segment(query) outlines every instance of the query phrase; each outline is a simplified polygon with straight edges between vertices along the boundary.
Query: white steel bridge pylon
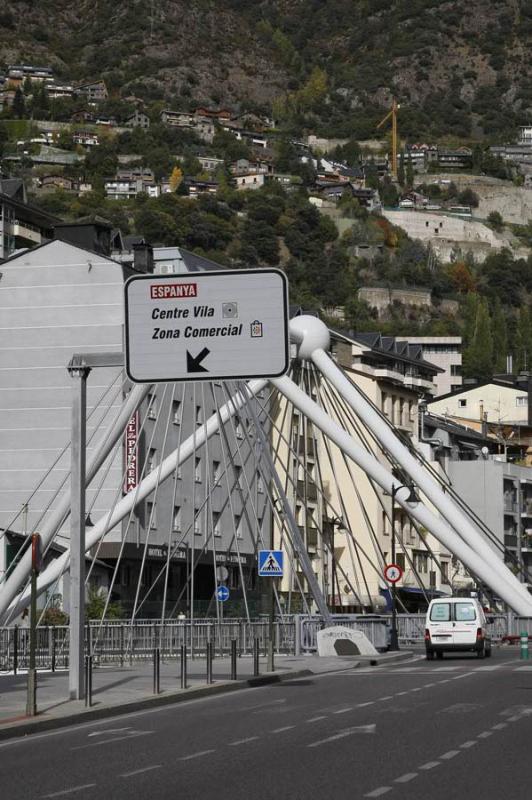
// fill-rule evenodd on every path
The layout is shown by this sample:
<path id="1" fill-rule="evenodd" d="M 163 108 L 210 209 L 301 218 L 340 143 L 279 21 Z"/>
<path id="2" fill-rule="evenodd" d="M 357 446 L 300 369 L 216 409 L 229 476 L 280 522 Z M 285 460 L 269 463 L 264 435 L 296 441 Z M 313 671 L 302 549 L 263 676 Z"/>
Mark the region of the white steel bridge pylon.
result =
<path id="1" fill-rule="evenodd" d="M 411 518 L 422 526 L 519 615 L 532 617 L 532 597 L 461 509 L 385 423 L 366 398 L 348 379 L 327 353 L 330 344 L 328 328 L 316 318 L 301 316 L 290 321 L 290 336 L 297 346 L 299 360 L 313 364 L 328 381 L 380 444 L 418 488 L 422 496 L 417 504 L 407 502 L 408 489 L 404 487 L 396 491 L 396 501 Z M 136 490 L 126 495 L 86 533 L 86 551 L 90 550 L 138 504 L 144 500 L 203 444 L 245 407 L 251 409 L 249 401 L 265 388 L 267 380 L 254 380 L 241 385 L 224 405 L 140 482 Z M 271 384 L 282 395 L 352 462 L 365 472 L 369 479 L 390 495 L 401 483 L 375 456 L 369 453 L 338 423 L 288 377 L 271 379 Z M 27 552 L 0 588 L 0 621 L 12 620 L 29 602 L 28 586 L 19 593 L 29 575 L 29 555 Z M 132 413 L 148 393 L 149 386 L 136 386 L 132 391 L 87 471 L 87 485 L 91 481 L 118 441 Z M 288 530 L 295 554 L 302 568 L 317 606 L 325 618 L 329 617 L 326 601 L 315 577 L 295 520 L 290 515 L 282 485 L 277 481 L 277 496 L 284 500 L 283 513 L 289 518 Z M 48 590 L 69 567 L 68 549 L 41 573 L 38 580 L 38 593 Z M 66 496 L 41 530 L 47 547 L 69 512 L 69 500 Z M 269 459 L 267 474 L 275 481 L 273 460 Z"/>

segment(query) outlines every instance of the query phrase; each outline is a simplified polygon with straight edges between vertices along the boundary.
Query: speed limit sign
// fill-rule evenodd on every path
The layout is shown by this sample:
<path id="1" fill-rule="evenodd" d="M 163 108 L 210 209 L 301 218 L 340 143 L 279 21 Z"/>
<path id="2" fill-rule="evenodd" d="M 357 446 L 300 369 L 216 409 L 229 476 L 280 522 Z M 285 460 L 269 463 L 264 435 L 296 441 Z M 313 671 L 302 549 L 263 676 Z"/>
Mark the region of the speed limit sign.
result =
<path id="1" fill-rule="evenodd" d="M 387 581 L 391 583 L 396 583 L 402 578 L 403 572 L 400 566 L 394 563 L 386 565 L 384 572 L 384 576 Z"/>

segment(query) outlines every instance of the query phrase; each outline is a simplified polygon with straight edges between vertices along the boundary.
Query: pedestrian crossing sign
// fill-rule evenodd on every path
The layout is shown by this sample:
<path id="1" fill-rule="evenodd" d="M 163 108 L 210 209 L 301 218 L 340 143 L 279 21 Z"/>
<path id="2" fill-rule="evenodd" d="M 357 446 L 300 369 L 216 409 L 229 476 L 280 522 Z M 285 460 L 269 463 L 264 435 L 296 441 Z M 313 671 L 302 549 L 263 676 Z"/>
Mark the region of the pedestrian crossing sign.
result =
<path id="1" fill-rule="evenodd" d="M 284 554 L 282 550 L 258 550 L 258 575 L 261 577 L 283 577 L 283 558 Z"/>

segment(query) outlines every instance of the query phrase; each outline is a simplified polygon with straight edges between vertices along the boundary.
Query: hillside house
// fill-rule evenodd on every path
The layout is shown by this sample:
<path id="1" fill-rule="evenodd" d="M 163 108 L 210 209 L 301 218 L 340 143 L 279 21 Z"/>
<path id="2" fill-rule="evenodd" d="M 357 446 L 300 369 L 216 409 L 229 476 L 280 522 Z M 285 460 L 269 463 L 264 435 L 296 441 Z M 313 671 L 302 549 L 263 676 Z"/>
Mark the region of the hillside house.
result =
<path id="1" fill-rule="evenodd" d="M 150 119 L 147 114 L 137 109 L 134 113 L 124 121 L 124 127 L 133 128 L 140 128 L 145 130 L 149 128 L 150 124 Z"/>
<path id="2" fill-rule="evenodd" d="M 77 131 L 72 136 L 72 140 L 74 144 L 79 145 L 85 147 L 91 147 L 99 145 L 99 140 L 98 135 L 93 132 L 87 131 Z"/>
<path id="3" fill-rule="evenodd" d="M 53 70 L 48 67 L 44 67 L 27 64 L 22 64 L 18 65 L 12 65 L 8 66 L 7 75 L 7 82 L 15 89 L 23 84 L 26 79 L 29 79 L 33 82 L 51 82 L 53 79 Z"/>
<path id="4" fill-rule="evenodd" d="M 108 99 L 108 93 L 106 85 L 103 80 L 96 81 L 87 83 L 77 86 L 76 91 L 79 94 L 85 95 L 87 98 L 89 103 L 95 103 L 102 102 Z"/>
<path id="5" fill-rule="evenodd" d="M 198 107 L 194 112 L 194 116 L 198 119 L 202 119 L 223 121 L 227 121 L 231 119 L 231 112 L 226 109 L 210 109 L 206 107 Z"/>

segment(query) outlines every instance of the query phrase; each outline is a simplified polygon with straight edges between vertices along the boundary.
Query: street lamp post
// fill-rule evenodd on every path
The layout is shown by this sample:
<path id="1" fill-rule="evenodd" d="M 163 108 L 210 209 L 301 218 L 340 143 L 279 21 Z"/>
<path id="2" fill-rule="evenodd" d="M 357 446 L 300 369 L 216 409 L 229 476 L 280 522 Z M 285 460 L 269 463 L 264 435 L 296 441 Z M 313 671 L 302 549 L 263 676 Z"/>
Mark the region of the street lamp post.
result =
<path id="1" fill-rule="evenodd" d="M 391 512 L 391 558 L 392 564 L 396 564 L 396 548 L 395 525 L 395 500 L 397 493 L 401 489 L 406 488 L 410 490 L 410 494 L 406 501 L 409 503 L 418 503 L 419 499 L 416 494 L 412 485 L 400 484 L 393 484 L 391 494 L 392 503 Z M 393 581 L 391 589 L 392 611 L 392 620 L 389 651 L 399 651 L 399 641 L 397 623 L 397 596 L 396 581 Z"/>

